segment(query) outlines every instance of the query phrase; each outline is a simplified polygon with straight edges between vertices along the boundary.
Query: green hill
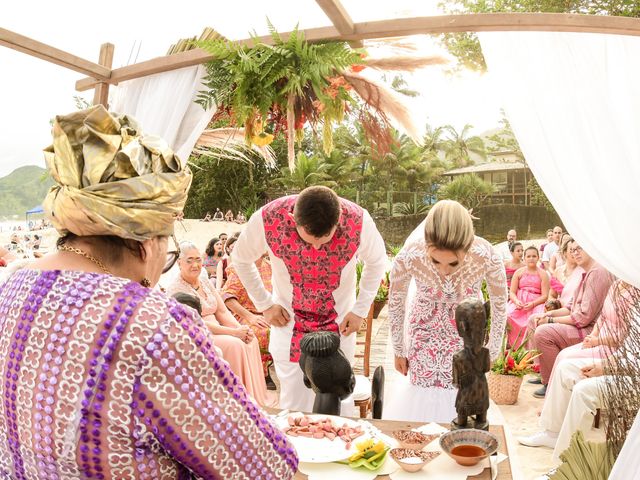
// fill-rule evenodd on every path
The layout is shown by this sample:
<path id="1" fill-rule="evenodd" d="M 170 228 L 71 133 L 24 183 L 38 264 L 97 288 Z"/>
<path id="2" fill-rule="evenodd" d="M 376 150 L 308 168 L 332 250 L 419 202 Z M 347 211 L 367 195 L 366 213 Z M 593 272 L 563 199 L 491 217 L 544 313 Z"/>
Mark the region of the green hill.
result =
<path id="1" fill-rule="evenodd" d="M 36 206 L 41 204 L 47 192 L 54 182 L 50 177 L 44 175 L 46 171 L 45 169 L 37 166 L 25 166 L 17 169 L 5 177 L 0 178 L 0 217 L 7 217 L 13 215 L 23 215 L 28 210 Z"/>

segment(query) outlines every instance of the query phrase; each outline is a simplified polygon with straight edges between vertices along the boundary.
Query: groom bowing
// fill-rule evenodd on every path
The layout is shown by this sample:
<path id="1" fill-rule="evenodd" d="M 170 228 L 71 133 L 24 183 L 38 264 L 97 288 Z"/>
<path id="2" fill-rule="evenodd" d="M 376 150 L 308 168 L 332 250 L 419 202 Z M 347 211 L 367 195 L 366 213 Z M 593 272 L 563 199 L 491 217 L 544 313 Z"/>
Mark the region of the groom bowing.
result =
<path id="1" fill-rule="evenodd" d="M 311 412 L 315 394 L 304 385 L 302 372 L 298 365 L 300 354 L 300 341 L 305 333 L 318 330 L 340 332 L 341 347 L 348 359 L 353 362 L 355 346 L 355 336 L 374 299 L 388 263 L 383 240 L 368 212 L 357 205 L 339 197 L 329 188 L 317 186 L 307 188 L 299 194 L 276 199 L 253 214 L 237 242 L 232 255 L 232 263 L 256 307 L 271 325 L 269 348 L 281 386 L 280 408 Z M 254 262 L 267 251 L 271 259 L 273 294 L 266 290 Z M 358 297 L 356 301 L 356 263 L 359 259 L 364 262 Z"/>

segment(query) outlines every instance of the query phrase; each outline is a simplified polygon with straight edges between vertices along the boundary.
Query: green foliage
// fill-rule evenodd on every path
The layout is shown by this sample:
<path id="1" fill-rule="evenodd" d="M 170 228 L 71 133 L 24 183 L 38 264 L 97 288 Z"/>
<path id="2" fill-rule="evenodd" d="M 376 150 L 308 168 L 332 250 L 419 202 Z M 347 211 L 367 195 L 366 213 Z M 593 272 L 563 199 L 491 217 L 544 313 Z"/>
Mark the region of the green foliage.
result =
<path id="1" fill-rule="evenodd" d="M 34 166 L 25 166 L 15 170 L 10 174 L 0 179 L 0 216 L 24 215 L 26 211 L 42 203 L 50 187 L 54 185 L 54 181 L 46 174 L 46 170 L 40 167 Z"/>
<path id="2" fill-rule="evenodd" d="M 272 46 L 259 42 L 256 38 L 252 47 L 222 39 L 202 40 L 195 43 L 216 58 L 206 64 L 207 76 L 203 83 L 207 89 L 199 93 L 196 101 L 206 109 L 216 104 L 218 111 L 226 113 L 236 125 L 244 126 L 249 141 L 255 133 L 261 133 L 263 122 L 267 123 L 275 135 L 287 128 L 301 132 L 301 125 L 308 121 L 314 126 L 321 120 L 325 127 L 325 151 L 331 151 L 326 146 L 333 121 L 341 121 L 344 115 L 345 102 L 353 103 L 353 99 L 342 84 L 333 84 L 332 78 L 353 65 L 363 63 L 360 54 L 343 42 L 308 43 L 297 27 L 287 39 L 283 39 L 269 22 L 269 28 L 274 42 Z M 294 125 L 287 125 L 287 112 L 291 108 Z M 317 108 L 313 103 L 317 100 L 323 105 L 322 109 Z"/>
<path id="3" fill-rule="evenodd" d="M 452 163 L 456 167 L 464 167 L 473 164 L 470 154 L 474 153 L 482 158 L 486 158 L 486 149 L 484 141 L 481 137 L 468 134 L 473 126 L 466 123 L 461 132 L 457 132 L 451 125 L 446 125 L 442 127 L 443 131 L 448 134 L 448 138 L 444 142 L 443 146 L 445 153 L 446 159 Z"/>
<path id="4" fill-rule="evenodd" d="M 387 271 L 379 287 L 375 297 L 373 301 L 382 302 L 386 302 L 388 299 L 390 284 L 389 276 L 390 272 Z"/>
<path id="5" fill-rule="evenodd" d="M 429 206 L 424 204 L 416 204 L 412 202 L 402 202 L 393 206 L 394 214 L 399 215 L 425 214 L 429 211 Z"/>
<path id="6" fill-rule="evenodd" d="M 528 181 L 528 188 L 531 199 L 531 205 L 544 206 L 547 210 L 551 212 L 556 212 L 553 206 L 546 196 L 544 192 L 538 183 L 534 176 Z"/>
<path id="7" fill-rule="evenodd" d="M 298 192 L 310 186 L 317 185 L 323 185 L 331 188 L 336 186 L 336 182 L 332 180 L 328 173 L 329 167 L 327 163 L 322 161 L 321 157 L 318 155 L 307 156 L 304 152 L 299 152 L 297 157 L 296 168 L 292 171 L 287 167 L 284 168 L 281 176 L 276 179 L 284 188 L 287 192 Z"/>
<path id="8" fill-rule="evenodd" d="M 488 137 L 487 150 L 490 152 L 495 152 L 510 151 L 515 153 L 518 157 L 524 161 L 524 157 L 519 144 L 508 120 L 506 117 L 504 110 L 501 109 L 502 118 L 499 122 L 501 127 L 496 133 Z"/>
<path id="9" fill-rule="evenodd" d="M 529 338 L 524 330 L 522 335 L 517 337 L 514 343 L 518 347 L 507 347 L 507 336 L 504 337 L 500 353 L 490 369 L 494 373 L 504 375 L 512 375 L 521 377 L 528 374 L 534 373 L 537 369 L 533 361 L 541 354 L 534 350 L 529 350 L 526 348 Z"/>
<path id="10" fill-rule="evenodd" d="M 263 163 L 256 161 L 253 165 L 232 160 L 200 156 L 202 157 L 191 157 L 189 162 L 193 173 L 193 181 L 184 211 L 187 218 L 202 218 L 208 211 L 213 213 L 217 207 L 224 211 L 231 209 L 235 212 L 241 209 L 247 218 L 260 206 L 268 200 L 269 183 L 272 179 L 273 173 Z"/>
<path id="11" fill-rule="evenodd" d="M 473 174 L 466 174 L 458 176 L 453 180 L 447 184 L 443 185 L 438 192 L 438 196 L 442 199 L 449 199 L 457 201 L 468 208 L 478 208 L 485 198 L 494 193 L 495 189 L 494 185 L 481 179 L 481 178 Z"/>
<path id="12" fill-rule="evenodd" d="M 447 13 L 455 14 L 474 13 L 525 12 L 568 13 L 617 16 L 640 17 L 640 3 L 636 0 L 539 0 L 443 0 L 439 5 Z M 459 66 L 482 71 L 486 71 L 486 65 L 477 36 L 473 33 L 453 33 L 444 35 L 443 43 L 450 53 L 458 58 Z"/>
<path id="13" fill-rule="evenodd" d="M 615 456 L 605 442 L 599 443 L 586 441 L 583 432 L 579 430 L 573 434 L 568 448 L 560 454 L 560 459 L 563 463 L 557 469 L 549 478 L 552 480 L 571 480 L 578 479 L 601 480 L 607 480 L 613 468 L 615 461 Z"/>

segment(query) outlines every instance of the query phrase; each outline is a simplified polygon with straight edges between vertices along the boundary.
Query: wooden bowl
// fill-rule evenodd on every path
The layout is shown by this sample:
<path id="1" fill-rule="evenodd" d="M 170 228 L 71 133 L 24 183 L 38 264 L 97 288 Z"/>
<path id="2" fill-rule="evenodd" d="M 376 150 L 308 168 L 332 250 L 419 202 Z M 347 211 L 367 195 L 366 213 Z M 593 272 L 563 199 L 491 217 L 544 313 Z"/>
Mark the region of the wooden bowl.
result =
<path id="1" fill-rule="evenodd" d="M 415 450 L 403 448 L 395 448 L 390 450 L 390 454 L 394 461 L 404 470 L 411 473 L 419 471 L 428 463 L 440 455 L 440 451 L 432 452 L 427 452 L 420 450 Z"/>
<path id="2" fill-rule="evenodd" d="M 475 465 L 495 452 L 498 447 L 498 441 L 496 436 L 484 430 L 470 429 L 452 430 L 442 435 L 440 439 L 440 447 L 445 452 L 459 464 L 465 466 L 471 466 Z"/>
<path id="3" fill-rule="evenodd" d="M 408 430 L 396 430 L 392 432 L 393 438 L 398 441 L 399 447 L 414 450 L 422 450 L 427 445 L 440 436 L 436 434 L 427 435 L 419 432 Z"/>

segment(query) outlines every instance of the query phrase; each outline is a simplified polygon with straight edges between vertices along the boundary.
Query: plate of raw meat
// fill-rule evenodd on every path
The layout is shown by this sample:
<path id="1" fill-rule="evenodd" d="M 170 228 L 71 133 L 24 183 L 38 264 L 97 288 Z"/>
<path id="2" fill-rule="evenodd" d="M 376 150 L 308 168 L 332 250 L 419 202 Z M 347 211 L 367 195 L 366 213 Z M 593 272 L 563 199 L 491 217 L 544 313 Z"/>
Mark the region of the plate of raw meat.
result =
<path id="1" fill-rule="evenodd" d="M 285 433 L 297 451 L 300 462 L 319 463 L 325 463 L 343 460 L 351 456 L 358 449 L 354 446 L 356 439 L 362 440 L 361 436 L 365 435 L 363 428 L 355 421 L 338 416 L 294 413 L 278 420 L 279 426 Z"/>

